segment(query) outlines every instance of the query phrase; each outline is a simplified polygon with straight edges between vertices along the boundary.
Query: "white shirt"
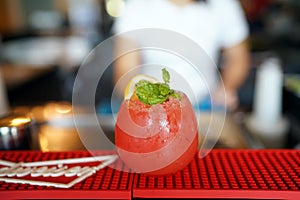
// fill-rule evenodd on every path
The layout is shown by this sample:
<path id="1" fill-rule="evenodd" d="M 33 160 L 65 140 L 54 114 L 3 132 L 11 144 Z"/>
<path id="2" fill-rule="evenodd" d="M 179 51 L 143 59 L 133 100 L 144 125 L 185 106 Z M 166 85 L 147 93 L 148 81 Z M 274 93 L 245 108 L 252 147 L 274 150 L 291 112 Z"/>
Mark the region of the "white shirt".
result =
<path id="1" fill-rule="evenodd" d="M 116 19 L 113 29 L 114 33 L 118 33 L 143 28 L 157 28 L 170 30 L 184 35 L 203 48 L 203 49 L 215 64 L 217 63 L 220 49 L 233 46 L 245 40 L 248 35 L 248 28 L 244 14 L 237 0 L 209 0 L 205 3 L 201 2 L 198 3 L 194 2 L 182 7 L 177 6 L 168 0 L 127 0 L 126 9 L 122 16 Z M 149 50 L 142 51 L 144 63 L 148 64 L 151 63 L 160 64 L 171 68 L 175 70 L 175 75 L 171 74 L 171 87 L 181 90 L 184 90 L 192 101 L 197 101 L 207 94 L 209 89 L 211 89 L 215 86 L 218 79 L 216 73 L 217 69 L 214 67 L 200 67 L 200 70 L 205 80 L 200 80 L 198 75 L 185 61 L 178 57 L 162 51 Z M 148 67 L 144 70 L 147 74 L 160 77 L 157 72 L 153 73 L 153 70 Z M 207 89 L 200 90 L 201 86 Z M 182 76 L 183 82 L 179 81 Z"/>

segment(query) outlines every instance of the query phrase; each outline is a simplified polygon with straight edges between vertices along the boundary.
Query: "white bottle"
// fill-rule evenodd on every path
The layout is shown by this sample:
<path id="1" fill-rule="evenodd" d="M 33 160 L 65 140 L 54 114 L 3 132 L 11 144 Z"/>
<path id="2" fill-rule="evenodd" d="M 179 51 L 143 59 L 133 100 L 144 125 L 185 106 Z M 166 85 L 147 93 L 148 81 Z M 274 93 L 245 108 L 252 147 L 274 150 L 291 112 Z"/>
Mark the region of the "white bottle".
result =
<path id="1" fill-rule="evenodd" d="M 270 58 L 262 63 L 262 65 L 258 68 L 256 77 L 254 99 L 254 117 L 259 121 L 257 122 L 262 123 L 266 126 L 273 126 L 273 124 L 278 122 L 281 118 L 282 94 L 282 90 L 283 76 L 282 71 L 280 65 L 279 59 L 275 58 Z"/>

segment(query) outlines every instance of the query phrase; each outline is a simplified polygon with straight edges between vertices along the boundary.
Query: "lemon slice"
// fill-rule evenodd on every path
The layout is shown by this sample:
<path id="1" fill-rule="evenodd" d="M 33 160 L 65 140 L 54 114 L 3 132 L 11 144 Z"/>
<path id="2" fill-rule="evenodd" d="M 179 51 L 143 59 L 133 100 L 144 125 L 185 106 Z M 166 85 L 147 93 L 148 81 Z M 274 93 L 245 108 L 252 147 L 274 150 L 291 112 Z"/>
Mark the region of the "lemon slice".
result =
<path id="1" fill-rule="evenodd" d="M 159 81 L 155 78 L 147 75 L 141 74 L 134 76 L 128 83 L 126 86 L 124 93 L 124 99 L 130 99 L 133 94 L 134 94 L 135 90 L 135 85 L 141 80 L 146 80 L 152 83 L 155 83 Z"/>

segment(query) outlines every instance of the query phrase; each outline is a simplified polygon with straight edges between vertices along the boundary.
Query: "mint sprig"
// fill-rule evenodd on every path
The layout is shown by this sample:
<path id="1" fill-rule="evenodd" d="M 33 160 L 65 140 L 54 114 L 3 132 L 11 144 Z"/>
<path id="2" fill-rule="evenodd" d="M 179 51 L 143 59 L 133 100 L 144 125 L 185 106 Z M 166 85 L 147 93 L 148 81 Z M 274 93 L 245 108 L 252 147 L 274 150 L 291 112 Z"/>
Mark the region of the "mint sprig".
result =
<path id="1" fill-rule="evenodd" d="M 152 83 L 149 81 L 145 80 L 141 80 L 137 83 L 135 88 L 136 90 L 136 95 L 138 96 L 139 100 L 146 104 L 151 105 L 160 104 L 164 102 L 169 99 L 170 96 L 181 99 L 181 98 L 180 94 L 171 89 L 169 85 L 170 79 L 170 75 L 168 71 L 164 68 L 162 70 L 162 74 L 164 82 L 165 83 Z"/>

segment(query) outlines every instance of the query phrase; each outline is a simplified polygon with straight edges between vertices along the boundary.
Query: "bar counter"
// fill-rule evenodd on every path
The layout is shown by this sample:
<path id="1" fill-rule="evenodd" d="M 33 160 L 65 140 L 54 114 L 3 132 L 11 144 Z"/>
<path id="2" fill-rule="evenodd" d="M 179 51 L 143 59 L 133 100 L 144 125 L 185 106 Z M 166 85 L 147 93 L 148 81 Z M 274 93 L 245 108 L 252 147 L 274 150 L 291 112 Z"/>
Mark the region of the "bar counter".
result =
<path id="1" fill-rule="evenodd" d="M 146 174 L 135 173 L 126 167 L 118 157 L 113 144 L 114 140 L 114 116 L 110 115 L 99 116 L 100 125 L 105 130 L 106 136 L 100 136 L 96 129 L 90 122 L 88 115 L 82 115 L 81 125 L 85 128 L 83 133 L 78 134 L 72 116 L 71 105 L 65 102 L 53 102 L 45 105 L 30 107 L 21 107 L 13 109 L 15 113 L 31 113 L 35 118 L 37 131 L 32 133 L 30 149 L 0 150 L 0 194 L 2 199 L 114 199 L 167 198 L 229 199 L 297 199 L 300 195 L 300 151 L 284 149 L 265 149 L 252 137 L 248 134 L 240 123 L 236 120 L 237 116 L 228 113 L 225 119 L 225 123 L 219 138 L 213 150 L 201 159 L 197 153 L 189 165 L 177 173 L 164 176 L 150 176 Z M 205 125 L 210 118 L 211 113 L 202 112 L 200 125 Z M 107 144 L 107 139 L 112 142 Z"/>

